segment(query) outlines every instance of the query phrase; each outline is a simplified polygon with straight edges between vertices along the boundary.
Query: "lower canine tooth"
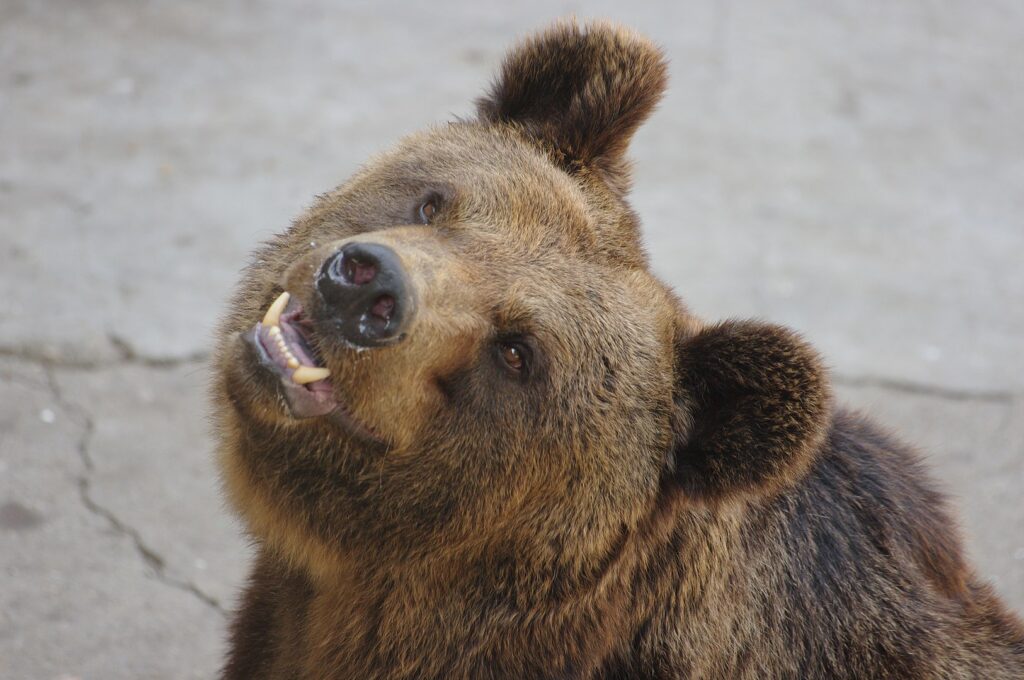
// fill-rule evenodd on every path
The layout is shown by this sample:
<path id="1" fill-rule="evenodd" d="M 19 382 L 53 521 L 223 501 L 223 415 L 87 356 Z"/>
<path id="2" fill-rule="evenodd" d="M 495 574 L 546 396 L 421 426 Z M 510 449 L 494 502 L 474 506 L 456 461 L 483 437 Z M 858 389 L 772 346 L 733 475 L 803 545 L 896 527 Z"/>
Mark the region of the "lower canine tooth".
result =
<path id="1" fill-rule="evenodd" d="M 276 299 L 268 309 L 262 321 L 263 326 L 278 326 L 281 314 L 287 305 L 290 297 L 289 293 L 285 291 Z"/>
<path id="2" fill-rule="evenodd" d="M 301 366 L 292 373 L 292 380 L 298 384 L 304 384 L 325 379 L 330 375 L 330 371 L 325 368 Z"/>

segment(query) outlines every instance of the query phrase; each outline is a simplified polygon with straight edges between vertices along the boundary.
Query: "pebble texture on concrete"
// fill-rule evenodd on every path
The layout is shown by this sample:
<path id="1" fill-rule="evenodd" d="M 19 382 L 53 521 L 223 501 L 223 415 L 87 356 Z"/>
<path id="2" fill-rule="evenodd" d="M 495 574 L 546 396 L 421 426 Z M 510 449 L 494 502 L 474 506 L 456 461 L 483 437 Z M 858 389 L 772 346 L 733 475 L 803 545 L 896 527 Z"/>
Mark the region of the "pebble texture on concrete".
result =
<path id="1" fill-rule="evenodd" d="M 644 220 L 654 267 L 705 317 L 758 316 L 797 327 L 827 355 L 844 400 L 865 409 L 929 453 L 935 473 L 957 499 L 971 556 L 1017 610 L 1024 610 L 1024 204 L 1024 4 L 1013 0 L 951 4 L 875 1 L 740 3 L 724 0 L 637 3 L 307 2 L 50 2 L 4 0 L 0 16 L 0 351 L 0 678 L 209 678 L 223 653 L 224 615 L 244 578 L 248 547 L 219 498 L 204 403 L 211 328 L 249 251 L 371 155 L 413 129 L 468 113 L 510 41 L 558 16 L 607 17 L 632 25 L 663 44 L 673 64 L 670 94 L 634 144 L 636 208 Z"/>

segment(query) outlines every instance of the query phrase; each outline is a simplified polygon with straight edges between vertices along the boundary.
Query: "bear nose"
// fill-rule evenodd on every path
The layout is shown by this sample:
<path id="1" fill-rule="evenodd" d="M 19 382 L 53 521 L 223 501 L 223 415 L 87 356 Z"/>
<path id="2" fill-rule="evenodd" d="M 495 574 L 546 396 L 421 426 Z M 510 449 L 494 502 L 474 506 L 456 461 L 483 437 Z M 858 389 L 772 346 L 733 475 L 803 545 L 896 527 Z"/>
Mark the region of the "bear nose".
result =
<path id="1" fill-rule="evenodd" d="M 316 285 L 326 309 L 346 341 L 359 347 L 376 347 L 400 340 L 411 317 L 412 306 L 411 285 L 396 253 L 385 245 L 373 243 L 349 243 L 326 259 L 317 274 Z"/>

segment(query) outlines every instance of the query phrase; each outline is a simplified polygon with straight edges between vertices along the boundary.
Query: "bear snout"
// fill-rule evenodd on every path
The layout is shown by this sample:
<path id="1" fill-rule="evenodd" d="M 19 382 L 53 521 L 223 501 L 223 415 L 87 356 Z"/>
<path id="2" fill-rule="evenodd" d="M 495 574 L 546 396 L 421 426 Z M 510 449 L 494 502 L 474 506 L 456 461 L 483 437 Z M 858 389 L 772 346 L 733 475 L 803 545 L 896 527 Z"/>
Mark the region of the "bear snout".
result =
<path id="1" fill-rule="evenodd" d="M 316 276 L 316 292 L 320 299 L 322 311 L 346 342 L 359 348 L 368 348 L 391 344 L 402 340 L 413 316 L 414 300 L 411 282 L 397 254 L 389 246 L 378 243 L 352 242 L 328 256 L 321 266 Z"/>

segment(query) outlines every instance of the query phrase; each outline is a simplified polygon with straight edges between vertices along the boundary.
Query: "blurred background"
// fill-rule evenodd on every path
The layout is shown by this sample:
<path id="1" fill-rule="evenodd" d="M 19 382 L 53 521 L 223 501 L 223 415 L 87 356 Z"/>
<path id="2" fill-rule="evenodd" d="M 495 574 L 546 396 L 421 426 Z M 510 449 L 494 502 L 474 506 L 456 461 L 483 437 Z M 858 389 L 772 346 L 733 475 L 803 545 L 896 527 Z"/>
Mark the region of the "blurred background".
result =
<path id="1" fill-rule="evenodd" d="M 576 2 L 173 2 L 0 0 L 0 555 L 0 678 L 212 678 L 224 649 L 225 618 L 243 581 L 249 548 L 218 493 L 205 400 L 211 329 L 250 250 L 399 135 L 470 111 L 512 41 L 558 16 L 607 17 L 632 25 L 663 45 L 671 61 L 670 94 L 635 141 L 635 206 L 644 221 L 653 266 L 702 317 L 758 316 L 798 328 L 828 357 L 841 400 L 865 410 L 925 450 L 934 472 L 955 498 L 972 558 L 1016 610 L 1024 610 L 1024 5 L 1019 0 L 964 2 L 932 0 Z"/>

